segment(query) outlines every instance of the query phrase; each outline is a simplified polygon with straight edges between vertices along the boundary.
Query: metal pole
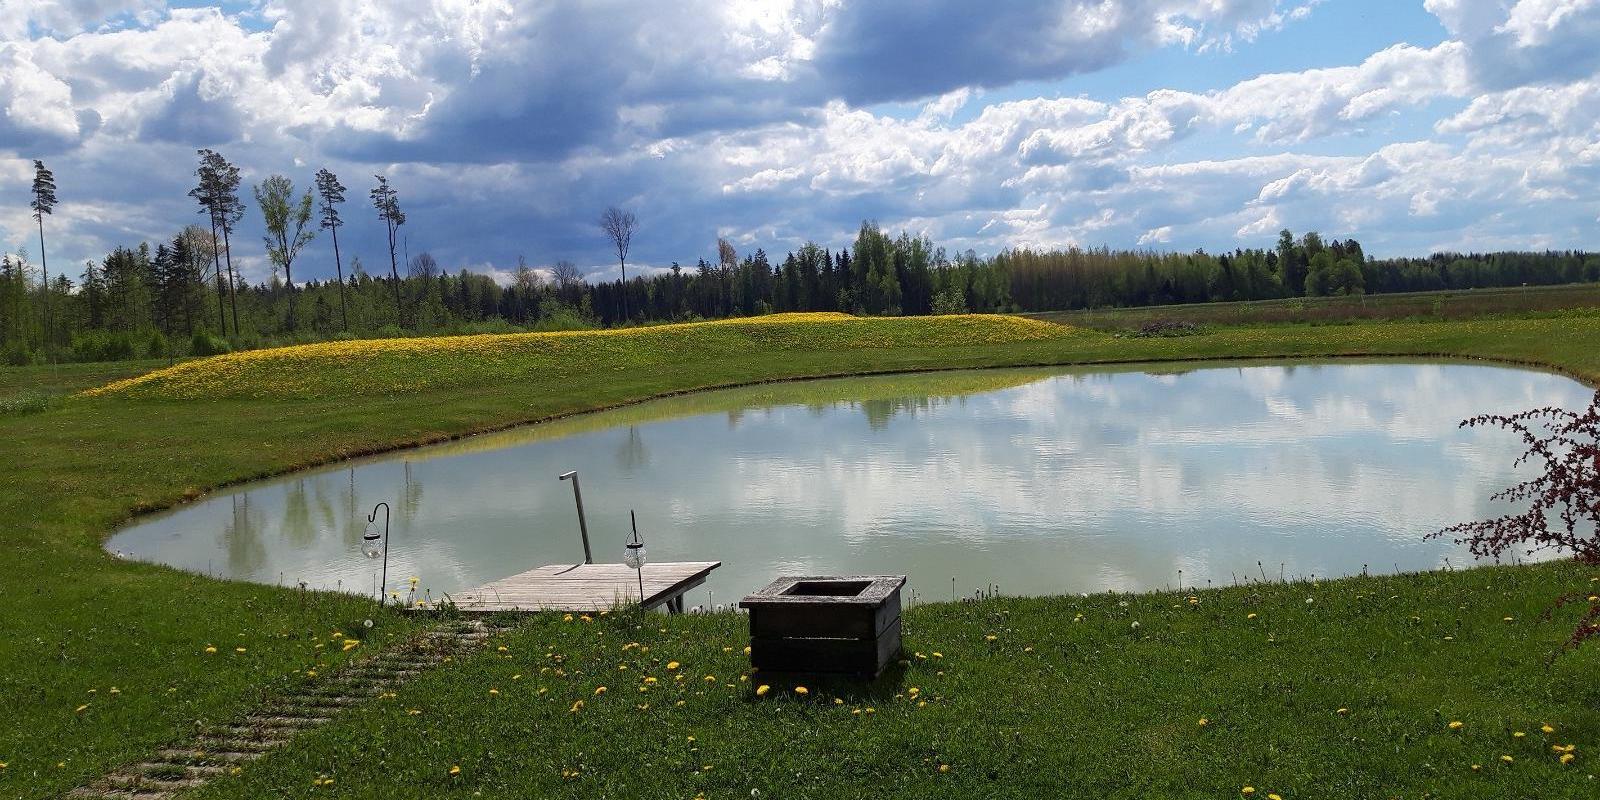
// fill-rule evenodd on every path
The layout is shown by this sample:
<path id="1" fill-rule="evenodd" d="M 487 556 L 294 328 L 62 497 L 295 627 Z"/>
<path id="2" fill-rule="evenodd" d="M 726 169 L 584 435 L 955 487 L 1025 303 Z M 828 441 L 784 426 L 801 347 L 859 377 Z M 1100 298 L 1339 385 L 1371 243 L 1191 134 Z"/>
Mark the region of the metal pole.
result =
<path id="1" fill-rule="evenodd" d="M 560 480 L 571 480 L 573 487 L 575 500 L 579 521 L 583 547 L 585 564 L 593 564 L 592 555 L 587 530 L 579 482 L 578 473 L 575 469 L 559 476 Z"/>

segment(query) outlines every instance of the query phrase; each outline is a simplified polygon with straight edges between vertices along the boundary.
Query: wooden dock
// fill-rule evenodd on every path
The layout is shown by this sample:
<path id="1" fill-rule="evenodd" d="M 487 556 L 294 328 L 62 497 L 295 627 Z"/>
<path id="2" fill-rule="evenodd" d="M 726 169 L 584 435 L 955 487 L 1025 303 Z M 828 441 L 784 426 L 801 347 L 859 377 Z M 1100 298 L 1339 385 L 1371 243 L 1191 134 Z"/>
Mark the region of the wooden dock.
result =
<path id="1" fill-rule="evenodd" d="M 459 611 L 473 613 L 519 611 L 530 612 L 546 610 L 577 612 L 592 612 L 638 603 L 640 599 L 639 574 L 622 564 L 558 564 L 544 566 L 465 591 L 453 598 Z M 681 613 L 684 609 L 683 594 L 702 583 L 721 562 L 664 562 L 646 564 L 642 571 L 645 609 L 665 604 L 669 612 Z"/>

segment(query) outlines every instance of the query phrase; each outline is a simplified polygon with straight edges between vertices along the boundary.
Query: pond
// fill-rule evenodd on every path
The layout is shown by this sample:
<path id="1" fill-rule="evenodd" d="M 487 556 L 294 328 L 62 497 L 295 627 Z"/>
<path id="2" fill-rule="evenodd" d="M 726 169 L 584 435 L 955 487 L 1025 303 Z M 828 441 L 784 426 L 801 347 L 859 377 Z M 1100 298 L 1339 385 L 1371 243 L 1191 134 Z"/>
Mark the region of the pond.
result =
<path id="1" fill-rule="evenodd" d="M 107 542 L 112 552 L 220 577 L 376 594 L 377 565 L 360 554 L 367 513 L 381 500 L 393 507 L 390 586 L 411 578 L 433 599 L 544 564 L 579 562 L 583 556 L 570 484 L 556 476 L 579 470 L 596 561 L 619 562 L 633 509 L 652 560 L 720 560 L 724 566 L 688 598 L 689 606 L 731 603 L 780 574 L 906 573 L 919 600 L 949 599 L 995 583 L 1004 594 L 1050 594 L 1228 584 L 1246 578 L 1325 577 L 1470 564 L 1465 549 L 1424 534 L 1496 511 L 1486 497 L 1511 482 L 1519 441 L 1503 431 L 1457 428 L 1466 416 L 1552 405 L 1583 407 L 1590 391 L 1571 379 L 1534 371 L 1463 363 L 1211 363 L 1200 365 L 976 370 L 784 383 L 682 396 L 320 469 L 233 488 L 169 512 L 142 518 Z"/>

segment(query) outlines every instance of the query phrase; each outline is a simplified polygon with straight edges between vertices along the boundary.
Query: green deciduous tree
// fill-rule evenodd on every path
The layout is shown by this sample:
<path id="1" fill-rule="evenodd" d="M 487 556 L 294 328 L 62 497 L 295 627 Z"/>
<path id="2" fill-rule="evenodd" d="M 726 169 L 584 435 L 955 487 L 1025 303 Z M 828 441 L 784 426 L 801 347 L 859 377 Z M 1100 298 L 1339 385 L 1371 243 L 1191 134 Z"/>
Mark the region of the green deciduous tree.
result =
<path id="1" fill-rule="evenodd" d="M 292 180 L 280 175 L 273 175 L 255 187 L 255 195 L 263 216 L 267 233 L 265 240 L 269 258 L 274 265 L 284 270 L 288 293 L 288 311 L 286 329 L 293 331 L 296 326 L 296 312 L 295 303 L 296 289 L 292 275 L 292 264 L 300 251 L 313 237 L 314 231 L 306 229 L 312 215 L 312 193 L 308 190 L 296 199 Z"/>

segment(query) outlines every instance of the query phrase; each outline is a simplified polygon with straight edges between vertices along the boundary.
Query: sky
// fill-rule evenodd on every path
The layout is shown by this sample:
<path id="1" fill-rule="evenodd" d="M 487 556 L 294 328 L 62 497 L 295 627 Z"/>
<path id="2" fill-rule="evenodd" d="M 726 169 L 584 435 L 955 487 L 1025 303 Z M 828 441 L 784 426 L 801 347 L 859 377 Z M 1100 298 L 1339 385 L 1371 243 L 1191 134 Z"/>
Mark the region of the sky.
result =
<path id="1" fill-rule="evenodd" d="M 253 0 L 220 4 L 155 0 L 0 0 L 0 250 L 38 255 L 38 233 L 27 205 L 35 158 L 54 170 L 60 203 L 45 223 L 52 272 L 76 275 L 114 246 L 162 241 L 202 218 L 191 199 L 197 148 L 215 148 L 242 168 L 246 202 L 255 183 L 279 173 L 308 188 L 317 168 L 333 169 L 349 188 L 339 245 L 373 272 L 388 270 L 384 231 L 367 198 L 375 174 L 388 175 L 409 218 L 401 233 L 409 253 L 431 252 L 442 266 L 505 277 L 520 257 L 536 267 L 570 259 L 594 279 L 617 276 L 616 257 L 595 222 L 609 204 L 638 215 L 629 272 L 715 258 L 717 237 L 779 255 L 808 241 L 845 248 L 863 220 L 929 237 L 952 252 L 1077 246 L 1211 251 L 1272 245 L 1280 228 L 1358 238 L 1376 256 L 1501 249 L 1600 247 L 1600 0 L 1073 0 L 973 3 L 968 0 L 678 0 L 674 2 L 467 0 Z M 268 278 L 259 213 L 251 207 L 234 238 L 235 261 L 254 282 Z M 332 249 L 324 233 L 296 262 L 296 280 L 332 275 Z"/>

